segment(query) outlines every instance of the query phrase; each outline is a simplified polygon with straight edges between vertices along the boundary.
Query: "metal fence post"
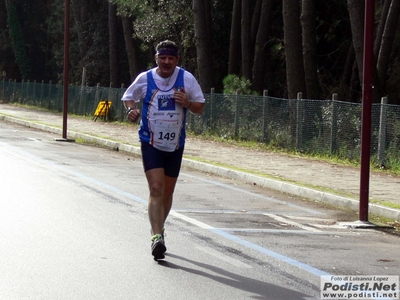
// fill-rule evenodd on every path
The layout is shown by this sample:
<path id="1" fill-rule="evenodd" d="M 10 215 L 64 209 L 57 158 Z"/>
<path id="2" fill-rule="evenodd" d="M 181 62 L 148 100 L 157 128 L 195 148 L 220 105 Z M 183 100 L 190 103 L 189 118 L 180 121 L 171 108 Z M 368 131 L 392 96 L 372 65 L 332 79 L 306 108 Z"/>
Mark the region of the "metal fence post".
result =
<path id="1" fill-rule="evenodd" d="M 378 145 L 378 161 L 381 166 L 383 166 L 386 157 L 385 153 L 386 145 L 386 137 L 387 117 L 387 104 L 388 98 L 386 97 L 382 97 L 381 99 L 380 120 L 379 128 Z"/>
<path id="2" fill-rule="evenodd" d="M 332 96 L 331 113 L 331 126 L 330 143 L 330 153 L 333 154 L 337 152 L 337 117 L 338 113 L 337 106 L 338 94 L 334 93 Z"/>
<path id="3" fill-rule="evenodd" d="M 122 101 L 119 102 L 121 102 L 120 117 L 121 121 L 123 121 L 125 117 L 125 108 Z M 125 90 L 125 84 L 122 83 L 121 85 L 120 92 L 121 93 L 119 93 L 121 97 L 119 98 L 122 98 L 122 96 Z"/>
<path id="4" fill-rule="evenodd" d="M 19 101 L 21 102 L 19 103 L 23 103 L 23 98 L 24 84 L 24 79 L 22 79 L 21 84 L 20 97 Z"/>
<path id="5" fill-rule="evenodd" d="M 50 79 L 49 84 L 48 99 L 48 109 L 51 109 L 52 107 L 51 102 L 52 96 L 51 92 L 52 94 L 52 82 Z"/>
<path id="6" fill-rule="evenodd" d="M 40 96 L 39 101 L 41 107 L 42 104 L 43 93 L 44 85 L 44 80 L 41 81 L 40 92 Z"/>
<path id="7" fill-rule="evenodd" d="M 7 94 L 8 94 L 6 99 L 10 101 L 12 100 L 13 92 L 12 79 L 9 79 L 8 84 L 7 90 Z"/>
<path id="8" fill-rule="evenodd" d="M 17 90 L 16 92 L 17 86 L 16 79 L 14 79 L 13 84 L 12 100 L 14 103 L 16 100 L 16 96 Z"/>
<path id="9" fill-rule="evenodd" d="M 93 87 L 88 87 L 88 81 L 84 87 L 83 86 L 82 93 L 82 100 L 84 104 L 84 114 L 87 115 L 92 115 L 94 112 L 96 108 L 97 104 L 94 103 L 95 102 L 93 99 L 93 103 L 94 109 L 90 108 L 89 107 L 90 102 L 93 97 L 93 92 L 95 88 Z"/>
<path id="10" fill-rule="evenodd" d="M 33 100 L 36 106 L 38 103 L 36 95 L 36 87 L 37 83 L 36 80 L 34 80 L 33 85 Z"/>
<path id="11" fill-rule="evenodd" d="M 99 98 L 100 88 L 100 83 L 97 83 L 95 95 L 95 99 L 93 109 L 93 111 L 95 111 L 98 104 L 100 100 Z"/>
<path id="12" fill-rule="evenodd" d="M 31 83 L 29 79 L 27 80 L 26 89 L 26 97 L 25 95 L 26 103 L 30 104 L 29 103 L 31 99 L 30 94 L 30 89 Z"/>
<path id="13" fill-rule="evenodd" d="M 57 89 L 57 97 L 56 102 L 57 104 L 56 109 L 59 111 L 64 111 L 62 110 L 63 104 L 63 86 L 61 81 L 58 81 L 58 83 L 56 87 Z M 68 90 L 67 88 L 67 92 L 68 94 Z M 68 107 L 67 110 L 68 112 Z"/>
<path id="14" fill-rule="evenodd" d="M 26 86 L 25 93 L 24 102 L 28 104 L 29 104 L 30 96 L 30 88 L 31 85 L 30 82 L 29 78 L 26 82 Z"/>
<path id="15" fill-rule="evenodd" d="M 214 96 L 215 90 L 215 88 L 211 88 L 211 93 L 209 99 L 210 99 L 209 108 L 209 128 L 211 128 L 211 130 L 214 130 L 215 125 L 214 124 L 213 116 L 214 106 L 214 102 L 215 94 Z"/>
<path id="16" fill-rule="evenodd" d="M 3 98 L 5 99 L 6 98 L 5 95 L 5 79 L 6 73 L 4 70 L 2 73 L 3 81 L 2 79 L 3 83 Z"/>
<path id="17" fill-rule="evenodd" d="M 239 96 L 240 92 L 238 88 L 236 91 L 235 104 L 235 113 L 234 136 L 236 138 L 238 138 L 239 134 Z"/>
<path id="18" fill-rule="evenodd" d="M 302 100 L 302 92 L 297 93 L 296 113 L 296 148 L 298 149 L 302 149 L 303 127 L 303 119 L 304 103 Z"/>
<path id="19" fill-rule="evenodd" d="M 12 82 L 13 82 L 11 78 L 9 78 L 8 83 L 6 86 L 6 95 L 7 95 L 6 99 L 10 101 L 12 100 L 13 90 L 13 86 Z"/>
<path id="20" fill-rule="evenodd" d="M 268 116 L 268 111 L 267 107 L 268 103 L 268 90 L 264 90 L 263 93 L 263 108 L 262 119 L 263 137 L 263 143 L 266 143 L 267 141 L 268 136 L 267 129 L 268 124 L 269 124 L 267 116 Z"/>

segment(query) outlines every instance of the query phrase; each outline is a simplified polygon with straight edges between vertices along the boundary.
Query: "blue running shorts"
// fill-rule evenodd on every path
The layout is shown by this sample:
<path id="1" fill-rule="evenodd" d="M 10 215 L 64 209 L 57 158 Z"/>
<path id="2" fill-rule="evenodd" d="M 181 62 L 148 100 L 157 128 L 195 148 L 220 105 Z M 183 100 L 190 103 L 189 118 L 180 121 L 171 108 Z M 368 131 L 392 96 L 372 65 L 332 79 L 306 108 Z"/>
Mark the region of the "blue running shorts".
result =
<path id="1" fill-rule="evenodd" d="M 163 151 L 157 149 L 151 145 L 145 142 L 141 142 L 141 149 L 143 166 L 145 172 L 152 169 L 159 168 L 164 168 L 164 174 L 169 177 L 176 178 L 179 176 L 182 160 L 183 155 L 184 147 L 179 148 L 173 152 L 169 152 Z"/>

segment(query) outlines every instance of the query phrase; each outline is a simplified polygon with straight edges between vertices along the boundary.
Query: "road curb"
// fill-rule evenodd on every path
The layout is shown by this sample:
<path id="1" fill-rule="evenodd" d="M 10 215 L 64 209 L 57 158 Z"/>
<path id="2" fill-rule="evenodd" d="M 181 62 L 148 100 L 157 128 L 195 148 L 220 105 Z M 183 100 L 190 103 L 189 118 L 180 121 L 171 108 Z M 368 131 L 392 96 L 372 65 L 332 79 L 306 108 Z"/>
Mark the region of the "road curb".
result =
<path id="1" fill-rule="evenodd" d="M 275 190 L 281 192 L 322 202 L 344 208 L 355 210 L 359 210 L 359 201 L 354 199 L 348 198 L 325 192 L 281 181 L 227 168 L 183 158 L 182 165 L 205 173 L 209 173 L 236 180 L 257 185 L 261 187 Z M 116 151 L 122 151 L 134 154 L 134 155 L 141 156 L 140 148 L 135 146 L 112 141 L 87 134 L 71 131 L 67 131 L 68 138 L 77 139 L 81 139 L 87 142 L 101 145 Z M 50 126 L 3 115 L 0 115 L 0 120 L 56 134 L 62 134 L 62 129 Z M 395 221 L 400 221 L 400 210 L 369 203 L 369 212 L 375 215 L 391 219 Z"/>

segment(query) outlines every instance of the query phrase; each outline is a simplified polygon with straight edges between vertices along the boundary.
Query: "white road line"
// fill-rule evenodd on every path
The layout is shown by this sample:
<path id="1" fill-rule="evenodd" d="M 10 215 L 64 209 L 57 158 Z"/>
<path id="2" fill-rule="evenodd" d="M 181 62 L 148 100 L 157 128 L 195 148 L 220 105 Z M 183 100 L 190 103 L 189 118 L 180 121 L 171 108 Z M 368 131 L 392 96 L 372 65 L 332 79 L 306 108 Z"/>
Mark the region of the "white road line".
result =
<path id="1" fill-rule="evenodd" d="M 259 229 L 233 228 L 216 228 L 214 229 L 222 230 L 228 232 L 234 232 L 241 233 L 239 232 L 254 233 L 270 233 L 275 234 L 273 233 L 280 234 L 278 233 L 297 234 L 306 234 L 311 235 L 309 234 L 330 235 L 354 235 L 354 233 L 352 232 L 329 231 L 313 231 L 305 230 L 299 229 L 301 230 L 292 229 L 294 230 L 288 229 Z"/>
<path id="2" fill-rule="evenodd" d="M 189 217 L 179 213 L 173 210 L 171 210 L 170 215 L 174 216 L 189 223 L 190 223 L 203 229 L 208 229 L 206 230 L 214 229 L 213 227 L 209 225 L 192 218 Z"/>
<path id="3" fill-rule="evenodd" d="M 308 231 L 315 232 L 319 232 L 322 230 L 319 230 L 310 226 L 304 225 L 294 221 L 288 220 L 289 219 L 273 214 L 265 213 L 263 214 L 280 222 L 282 222 Z"/>
<path id="4" fill-rule="evenodd" d="M 302 216 L 286 215 L 286 214 L 284 215 L 291 219 L 299 219 L 308 221 L 319 222 L 332 223 L 336 223 L 336 221 L 332 219 L 317 218 L 313 217 Z"/>

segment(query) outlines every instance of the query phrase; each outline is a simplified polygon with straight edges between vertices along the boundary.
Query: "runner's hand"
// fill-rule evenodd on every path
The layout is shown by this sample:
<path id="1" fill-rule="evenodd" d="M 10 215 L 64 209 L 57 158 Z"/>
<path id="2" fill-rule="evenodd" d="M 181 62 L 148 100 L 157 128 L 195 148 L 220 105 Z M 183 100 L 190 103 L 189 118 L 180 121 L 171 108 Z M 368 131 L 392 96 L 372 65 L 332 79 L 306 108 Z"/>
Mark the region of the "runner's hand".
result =
<path id="1" fill-rule="evenodd" d="M 128 120 L 134 123 L 139 119 L 140 115 L 140 110 L 138 109 L 132 109 L 132 111 L 131 109 L 127 115 Z"/>
<path id="2" fill-rule="evenodd" d="M 191 104 L 191 102 L 188 97 L 188 96 L 184 90 L 185 89 L 180 89 L 179 91 L 175 91 L 174 96 L 175 102 L 179 104 L 183 107 L 186 108 L 190 108 Z"/>

